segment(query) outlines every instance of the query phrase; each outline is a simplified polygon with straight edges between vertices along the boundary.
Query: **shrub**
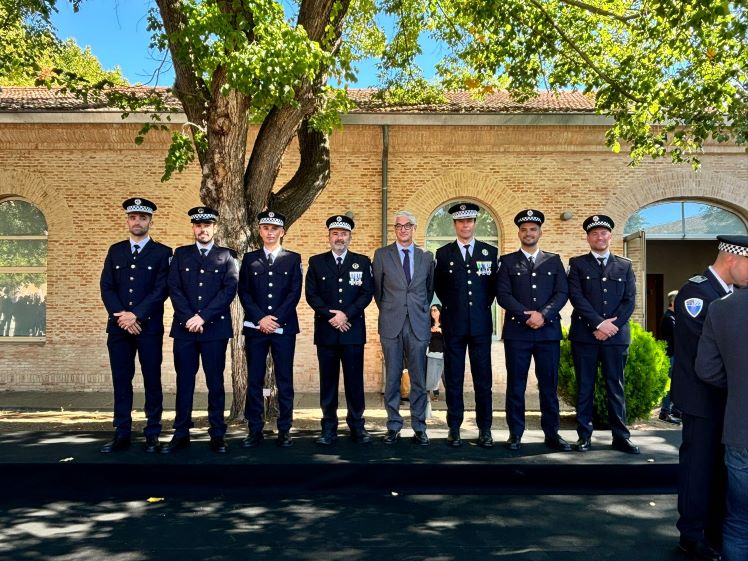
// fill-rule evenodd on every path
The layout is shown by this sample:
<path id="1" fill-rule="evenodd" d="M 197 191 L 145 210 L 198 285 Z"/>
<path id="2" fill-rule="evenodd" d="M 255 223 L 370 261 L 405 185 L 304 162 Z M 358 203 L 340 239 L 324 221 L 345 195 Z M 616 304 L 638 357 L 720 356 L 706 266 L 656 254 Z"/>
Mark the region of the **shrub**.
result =
<path id="1" fill-rule="evenodd" d="M 624 385 L 628 422 L 649 418 L 651 412 L 661 401 L 667 390 L 669 382 L 668 374 L 669 366 L 665 342 L 655 340 L 653 334 L 643 329 L 638 323 L 630 322 L 631 334 L 631 343 L 624 373 Z M 569 405 L 576 406 L 576 380 L 571 349 L 571 343 L 568 339 L 568 330 L 564 329 L 563 339 L 561 343 L 561 357 L 559 371 L 559 385 L 558 390 L 560 398 Z M 605 382 L 599 366 L 595 384 L 593 412 L 593 422 L 596 427 L 607 427 L 608 423 Z"/>

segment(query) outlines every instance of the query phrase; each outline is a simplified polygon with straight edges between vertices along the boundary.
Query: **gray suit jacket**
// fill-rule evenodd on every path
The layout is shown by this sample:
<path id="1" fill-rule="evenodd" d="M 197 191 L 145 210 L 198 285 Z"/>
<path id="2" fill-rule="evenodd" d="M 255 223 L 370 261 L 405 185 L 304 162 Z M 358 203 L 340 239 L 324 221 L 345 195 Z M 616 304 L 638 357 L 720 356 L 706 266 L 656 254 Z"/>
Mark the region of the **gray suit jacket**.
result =
<path id="1" fill-rule="evenodd" d="M 745 330 L 745 319 L 748 315 L 748 289 L 741 289 L 711 303 L 699 342 L 695 368 L 697 376 L 707 383 L 727 389 L 727 402 L 724 419 L 723 443 L 733 447 L 748 448 L 748 423 L 745 418 L 745 412 L 748 407 L 748 341 Z"/>
<path id="2" fill-rule="evenodd" d="M 393 244 L 375 250 L 373 262 L 374 298 L 379 309 L 378 331 L 381 337 L 394 338 L 402 331 L 406 318 L 409 318 L 413 330 L 418 339 L 425 341 L 430 339 L 430 307 L 434 292 L 433 285 L 434 264 L 433 253 L 414 247 L 414 268 L 411 283 L 407 284 L 404 271 L 398 254 L 397 243 Z"/>

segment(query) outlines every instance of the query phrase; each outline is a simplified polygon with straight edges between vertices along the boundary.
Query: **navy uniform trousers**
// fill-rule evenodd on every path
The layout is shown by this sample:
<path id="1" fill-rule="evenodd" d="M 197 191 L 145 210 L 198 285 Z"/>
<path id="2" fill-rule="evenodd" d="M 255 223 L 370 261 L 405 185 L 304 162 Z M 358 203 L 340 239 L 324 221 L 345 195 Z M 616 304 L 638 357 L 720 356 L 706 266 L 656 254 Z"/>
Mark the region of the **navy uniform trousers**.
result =
<path id="1" fill-rule="evenodd" d="M 317 349 L 317 354 L 320 372 L 320 404 L 323 415 L 321 426 L 323 431 L 335 433 L 338 425 L 337 409 L 338 405 L 338 394 L 340 371 L 342 364 L 344 387 L 347 409 L 346 421 L 352 433 L 360 433 L 364 428 L 364 413 L 365 407 L 363 375 L 364 345 L 359 344 L 339 345 L 328 345 L 318 344 Z"/>
<path id="2" fill-rule="evenodd" d="M 108 333 L 107 344 L 112 375 L 114 394 L 114 426 L 117 437 L 127 437 L 131 432 L 132 421 L 133 393 L 132 383 L 135 373 L 135 359 L 137 354 L 141 368 L 145 393 L 144 410 L 147 422 L 144 432 L 145 437 L 157 436 L 161 433 L 162 399 L 161 374 L 163 339 L 163 333 L 132 335 L 123 331 Z"/>
<path id="3" fill-rule="evenodd" d="M 175 369 L 177 373 L 174 436 L 179 437 L 189 436 L 189 429 L 194 426 L 192 419 L 193 402 L 196 377 L 201 361 L 208 391 L 208 404 L 209 434 L 212 438 L 220 438 L 224 436 L 227 428 L 224 419 L 225 404 L 224 375 L 226 351 L 229 339 L 206 340 L 174 338 L 173 349 Z"/>
<path id="4" fill-rule="evenodd" d="M 535 358 L 535 373 L 538 383 L 541 414 L 541 427 L 546 437 L 553 437 L 558 433 L 560 412 L 557 392 L 560 355 L 559 341 L 504 340 L 504 344 L 507 374 L 507 389 L 506 402 L 507 424 L 511 435 L 521 437 L 525 428 L 525 395 L 530 364 L 533 357 Z"/>
<path id="5" fill-rule="evenodd" d="M 626 439 L 630 437 L 630 433 L 626 425 L 626 412 L 624 386 L 624 371 L 628 356 L 628 345 L 609 345 L 572 341 L 572 352 L 577 384 L 577 431 L 580 438 L 589 439 L 593 431 L 593 410 L 594 388 L 599 363 L 604 374 L 607 398 L 608 421 L 613 437 L 617 439 Z"/>
<path id="6" fill-rule="evenodd" d="M 279 415 L 277 421 L 277 427 L 279 431 L 289 431 L 292 425 L 294 396 L 293 379 L 293 365 L 296 341 L 296 334 L 264 334 L 257 330 L 245 329 L 245 343 L 248 374 L 248 390 L 246 394 L 245 409 L 245 415 L 250 432 L 262 431 L 264 424 L 263 414 L 264 410 L 263 393 L 260 389 L 265 387 L 266 361 L 269 352 L 272 358 L 278 395 Z"/>

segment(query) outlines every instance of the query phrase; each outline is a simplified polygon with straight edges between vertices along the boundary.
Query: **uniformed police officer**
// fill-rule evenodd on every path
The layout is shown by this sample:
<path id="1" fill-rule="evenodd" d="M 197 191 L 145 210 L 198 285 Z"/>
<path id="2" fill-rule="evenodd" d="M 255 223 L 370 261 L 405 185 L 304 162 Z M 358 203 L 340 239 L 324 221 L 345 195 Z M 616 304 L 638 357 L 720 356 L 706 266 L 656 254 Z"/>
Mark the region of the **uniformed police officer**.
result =
<path id="1" fill-rule="evenodd" d="M 612 431 L 614 449 L 637 455 L 640 449 L 632 443 L 626 423 L 626 410 L 624 388 L 624 372 L 630 341 L 629 319 L 634 309 L 636 290 L 634 273 L 629 259 L 612 254 L 609 249 L 614 223 L 610 216 L 596 215 L 586 219 L 583 224 L 591 251 L 586 254 L 570 259 L 568 280 L 570 301 L 574 307 L 569 335 L 577 381 L 577 430 L 579 437 L 575 449 L 587 452 L 591 447 L 593 400 L 596 374 L 600 363 L 606 384 L 608 418 Z"/>
<path id="2" fill-rule="evenodd" d="M 680 534 L 680 547 L 695 559 L 718 559 L 722 533 L 721 523 L 724 515 L 725 471 L 721 441 L 726 398 L 725 390 L 706 383 L 697 377 L 695 365 L 699 340 L 710 303 L 733 291 L 733 285 L 748 282 L 740 270 L 743 258 L 733 248 L 748 245 L 748 236 L 718 236 L 719 242 L 717 259 L 702 274 L 691 277 L 679 291 L 675 301 L 674 356 L 671 393 L 672 401 L 682 412 L 682 442 L 679 452 L 678 527 Z"/>
<path id="3" fill-rule="evenodd" d="M 493 331 L 491 307 L 496 295 L 497 248 L 474 238 L 475 223 L 480 210 L 478 205 L 466 202 L 455 204 L 449 209 L 457 237 L 456 241 L 440 247 L 436 253 L 435 282 L 435 292 L 442 304 L 442 321 L 444 342 L 445 382 L 447 410 L 448 442 L 450 446 L 461 446 L 460 428 L 464 417 L 463 389 L 466 351 L 469 352 L 476 407 L 476 420 L 479 431 L 478 445 L 485 448 L 493 447 L 492 428 L 492 385 L 491 346 Z"/>
<path id="4" fill-rule="evenodd" d="M 263 393 L 268 351 L 272 356 L 278 393 L 279 415 L 277 421 L 278 434 L 276 443 L 283 448 L 293 445 L 290 433 L 293 417 L 293 365 L 296 335 L 300 332 L 296 308 L 301 296 L 302 280 L 301 258 L 299 254 L 282 248 L 281 242 L 285 232 L 285 216 L 273 211 L 264 211 L 258 215 L 259 232 L 264 247 L 244 255 L 240 273 L 239 296 L 244 312 L 244 330 L 248 371 L 248 384 L 246 398 L 245 415 L 248 425 L 248 435 L 242 443 L 245 448 L 257 447 L 263 439 L 264 413 Z"/>
<path id="5" fill-rule="evenodd" d="M 562 332 L 559 312 L 568 299 L 568 288 L 565 270 L 559 255 L 538 249 L 538 243 L 542 235 L 543 212 L 533 209 L 520 211 L 514 218 L 521 246 L 520 250 L 502 256 L 497 274 L 497 302 L 506 310 L 502 336 L 504 343 L 507 371 L 506 413 L 510 436 L 506 444 L 510 450 L 519 450 L 525 426 L 525 394 L 530 363 L 534 357 L 540 397 L 541 421 L 546 447 L 567 452 L 572 448 L 558 433 L 560 424 L 557 388 Z"/>
<path id="6" fill-rule="evenodd" d="M 132 381 L 135 373 L 135 356 L 138 355 L 144 380 L 145 400 L 144 409 L 147 420 L 145 431 L 145 452 L 158 452 L 161 428 L 162 404 L 161 369 L 162 359 L 164 302 L 167 296 L 167 278 L 172 250 L 150 238 L 149 233 L 156 204 L 144 198 L 128 198 L 122 205 L 126 212 L 129 239 L 113 244 L 108 250 L 100 280 L 101 296 L 108 313 L 107 340 L 114 392 L 114 439 L 103 446 L 100 452 L 107 453 L 126 449 L 130 447 L 133 397 Z"/>
<path id="7" fill-rule="evenodd" d="M 208 207 L 194 207 L 189 212 L 196 243 L 176 248 L 169 272 L 169 290 L 174 310 L 174 317 L 170 334 L 174 341 L 174 357 L 177 385 L 174 436 L 162 452 L 169 453 L 188 447 L 190 443 L 189 431 L 193 424 L 191 419 L 196 375 L 201 361 L 208 391 L 208 406 L 210 449 L 217 453 L 226 453 L 228 449 L 224 439 L 226 428 L 224 417 L 225 406 L 224 373 L 227 343 L 233 334 L 230 306 L 236 295 L 238 276 L 235 252 L 214 242 L 218 211 Z"/>
<path id="8" fill-rule="evenodd" d="M 331 251 L 311 257 L 305 283 L 306 302 L 314 309 L 314 342 L 317 348 L 320 376 L 320 405 L 322 410 L 321 433 L 316 443 L 323 446 L 332 444 L 337 439 L 339 372 L 342 364 L 347 410 L 346 419 L 353 442 L 370 443 L 371 437 L 365 428 L 363 415 L 365 407 L 363 374 L 366 333 L 364 310 L 372 300 L 374 290 L 370 260 L 367 256 L 349 251 L 355 221 L 344 215 L 329 217 L 326 223 Z"/>

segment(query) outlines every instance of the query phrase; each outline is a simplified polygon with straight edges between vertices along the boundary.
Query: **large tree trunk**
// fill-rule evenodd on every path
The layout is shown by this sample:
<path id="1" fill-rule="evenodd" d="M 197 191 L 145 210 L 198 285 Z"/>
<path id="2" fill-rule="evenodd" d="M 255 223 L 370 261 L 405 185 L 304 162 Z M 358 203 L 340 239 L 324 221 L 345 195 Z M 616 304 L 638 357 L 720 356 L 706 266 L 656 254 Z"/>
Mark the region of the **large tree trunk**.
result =
<path id="1" fill-rule="evenodd" d="M 327 135 L 308 128 L 308 119 L 315 111 L 326 81 L 326 69 L 321 69 L 314 80 L 302 80 L 296 90 L 296 104 L 276 107 L 270 111 L 261 126 L 247 162 L 246 155 L 250 100 L 246 95 L 232 90 L 227 94 L 220 93 L 225 81 L 224 71 L 220 66 L 211 78 L 209 88 L 192 64 L 190 56 L 170 39 L 169 46 L 172 56 L 176 77 L 174 92 L 183 105 L 188 121 L 206 134 L 207 148 L 196 147 L 202 174 L 200 190 L 202 202 L 219 210 L 221 216 L 217 238 L 220 243 L 236 250 L 239 260 L 247 250 L 258 247 L 261 242 L 254 216 L 269 207 L 287 216 L 287 227 L 302 215 L 326 186 L 330 176 L 330 158 Z M 303 0 L 299 8 L 298 24 L 306 29 L 308 36 L 334 55 L 340 46 L 343 20 L 349 8 L 350 0 Z M 234 337 L 231 342 L 233 400 L 230 412 L 231 421 L 242 416 L 246 397 L 247 377 L 242 331 L 243 311 L 237 299 L 232 306 Z M 273 191 L 281 166 L 283 156 L 295 135 L 299 138 L 300 166 L 288 183 L 273 196 Z M 166 32 L 170 36 L 183 29 L 186 23 L 181 0 L 156 0 Z M 221 9 L 228 13 L 245 7 L 227 2 L 218 2 Z M 274 388 L 272 366 L 268 365 L 267 384 Z"/>

